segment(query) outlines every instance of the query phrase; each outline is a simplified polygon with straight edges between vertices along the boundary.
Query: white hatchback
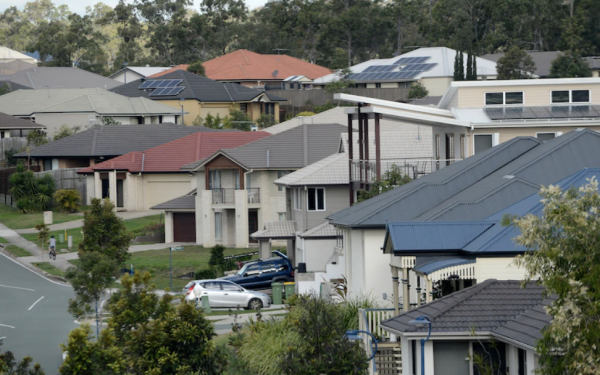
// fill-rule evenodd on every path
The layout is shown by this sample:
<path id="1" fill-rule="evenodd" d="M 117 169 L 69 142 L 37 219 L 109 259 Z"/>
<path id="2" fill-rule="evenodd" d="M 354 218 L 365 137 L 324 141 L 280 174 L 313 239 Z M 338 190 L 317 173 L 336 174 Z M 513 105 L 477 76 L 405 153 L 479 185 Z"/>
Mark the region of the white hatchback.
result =
<path id="1" fill-rule="evenodd" d="M 185 299 L 189 301 L 200 301 L 201 296 L 208 296 L 209 304 L 211 308 L 231 308 L 258 309 L 271 307 L 271 298 L 266 294 L 248 290 L 232 282 L 224 280 L 196 280 L 189 283 L 183 288 L 182 292 L 185 296 Z"/>

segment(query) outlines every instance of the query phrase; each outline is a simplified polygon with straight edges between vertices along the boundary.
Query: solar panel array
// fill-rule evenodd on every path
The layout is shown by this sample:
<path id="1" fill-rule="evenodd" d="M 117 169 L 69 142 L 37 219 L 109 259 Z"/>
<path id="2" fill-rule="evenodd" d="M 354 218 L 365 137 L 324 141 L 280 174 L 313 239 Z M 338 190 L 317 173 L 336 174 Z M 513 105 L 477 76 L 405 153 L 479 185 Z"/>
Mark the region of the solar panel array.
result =
<path id="1" fill-rule="evenodd" d="M 149 96 L 173 96 L 178 94 L 186 87 L 168 87 L 166 88 L 159 88 L 154 90 Z"/>
<path id="2" fill-rule="evenodd" d="M 375 81 L 388 80 L 413 79 L 421 73 L 430 70 L 438 64 L 434 63 L 427 64 L 422 63 L 430 59 L 430 56 L 425 56 L 423 57 L 416 57 L 402 58 L 398 60 L 392 65 L 375 65 L 367 67 L 363 72 L 353 74 L 349 76 L 349 79 L 357 81 Z"/>
<path id="3" fill-rule="evenodd" d="M 503 120 L 526 119 L 543 119 L 566 118 L 579 118 L 600 117 L 600 105 L 579 105 L 577 106 L 544 106 L 522 107 L 484 108 L 485 113 L 490 120 Z"/>
<path id="4" fill-rule="evenodd" d="M 179 79 L 174 79 L 172 80 L 148 80 L 143 83 L 139 87 L 139 89 L 152 89 L 161 88 L 174 87 L 180 84 L 183 80 Z"/>

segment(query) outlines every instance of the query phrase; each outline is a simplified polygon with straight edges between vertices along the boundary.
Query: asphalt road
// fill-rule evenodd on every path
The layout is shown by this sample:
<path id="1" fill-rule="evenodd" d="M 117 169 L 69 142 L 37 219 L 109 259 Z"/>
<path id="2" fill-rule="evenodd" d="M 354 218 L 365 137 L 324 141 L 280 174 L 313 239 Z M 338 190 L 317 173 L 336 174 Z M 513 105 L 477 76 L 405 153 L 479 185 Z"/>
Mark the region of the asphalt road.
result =
<path id="1" fill-rule="evenodd" d="M 77 327 L 72 316 L 67 311 L 69 298 L 73 296 L 72 288 L 52 281 L 22 266 L 0 253 L 0 336 L 3 340 L 2 351 L 11 350 L 19 360 L 29 354 L 35 362 L 39 362 L 47 375 L 56 375 L 62 362 L 62 352 L 59 344 L 66 342 L 70 331 Z"/>

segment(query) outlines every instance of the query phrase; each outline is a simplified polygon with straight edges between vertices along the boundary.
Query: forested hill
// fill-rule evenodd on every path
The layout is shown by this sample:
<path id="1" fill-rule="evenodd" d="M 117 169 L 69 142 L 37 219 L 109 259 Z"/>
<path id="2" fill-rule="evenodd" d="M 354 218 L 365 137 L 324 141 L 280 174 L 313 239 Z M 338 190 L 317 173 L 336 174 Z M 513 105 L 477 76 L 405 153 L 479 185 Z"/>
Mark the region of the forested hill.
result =
<path id="1" fill-rule="evenodd" d="M 207 60 L 241 48 L 261 53 L 276 53 L 273 49 L 284 49 L 284 53 L 331 68 L 338 68 L 375 58 L 388 58 L 398 51 L 406 52 L 419 46 L 444 46 L 461 50 L 470 50 L 479 55 L 507 50 L 511 45 L 526 50 L 571 50 L 583 56 L 600 55 L 600 0 L 394 0 L 390 1 L 348 0 L 279 0 L 270 2 L 260 9 L 249 11 L 243 0 L 204 0 L 196 10 L 190 0 L 137 0 L 132 4 L 120 3 L 114 9 L 102 3 L 97 4 L 83 15 L 71 13 L 66 5 L 54 4 L 49 0 L 37 0 L 28 4 L 22 9 L 10 7 L 0 16 L 0 45 L 20 51 L 39 51 L 42 56 L 53 56 L 48 66 L 68 66 L 74 61 L 82 68 L 104 74 L 119 69 L 125 61 L 131 66 L 150 64 L 163 66 Z"/>

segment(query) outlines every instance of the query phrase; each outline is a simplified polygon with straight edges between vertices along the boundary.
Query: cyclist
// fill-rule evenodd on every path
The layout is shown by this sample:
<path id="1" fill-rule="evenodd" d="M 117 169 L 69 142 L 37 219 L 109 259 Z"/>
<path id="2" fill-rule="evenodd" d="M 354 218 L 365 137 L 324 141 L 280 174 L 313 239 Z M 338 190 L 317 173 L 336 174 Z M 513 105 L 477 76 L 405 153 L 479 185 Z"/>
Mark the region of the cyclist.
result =
<path id="1" fill-rule="evenodd" d="M 56 240 L 54 236 L 55 235 L 52 235 L 49 241 L 49 254 L 51 255 L 55 255 L 56 253 Z"/>

